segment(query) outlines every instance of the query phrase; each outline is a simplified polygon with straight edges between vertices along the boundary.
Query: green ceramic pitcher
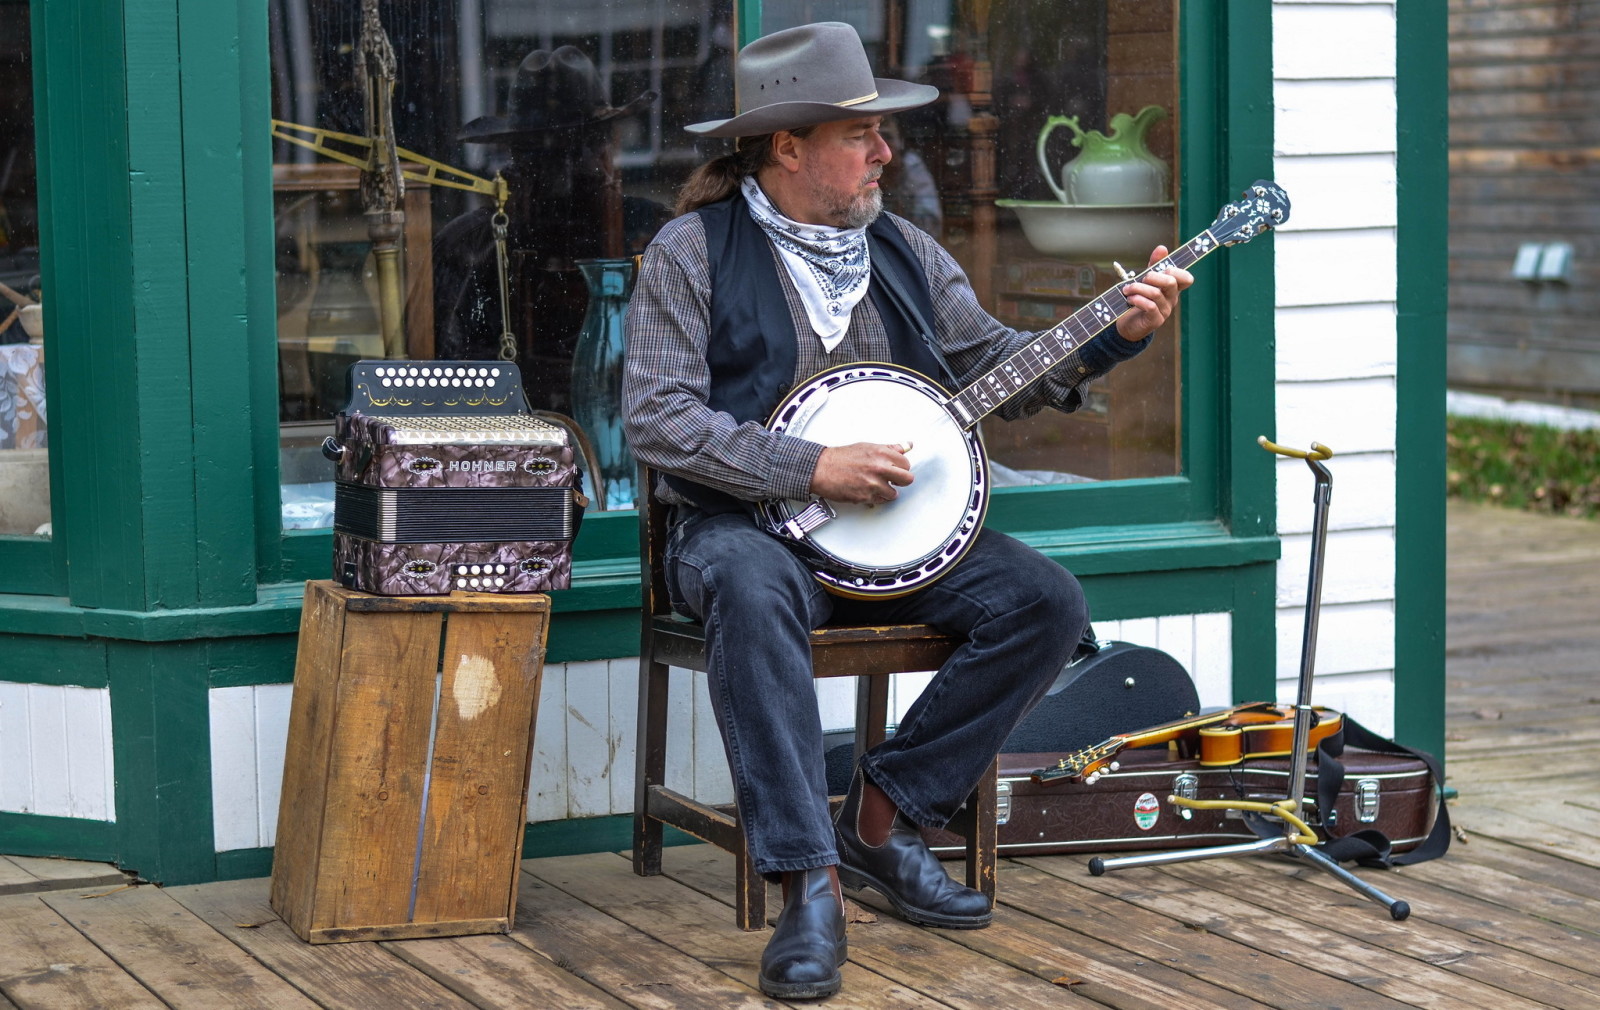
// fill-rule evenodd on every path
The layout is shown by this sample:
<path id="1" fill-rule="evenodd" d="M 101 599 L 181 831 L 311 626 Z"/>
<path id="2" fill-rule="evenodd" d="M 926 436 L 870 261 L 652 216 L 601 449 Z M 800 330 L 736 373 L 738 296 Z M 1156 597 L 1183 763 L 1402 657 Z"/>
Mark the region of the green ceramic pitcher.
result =
<path id="1" fill-rule="evenodd" d="M 1145 138 L 1148 127 L 1166 116 L 1166 111 L 1159 106 L 1149 104 L 1133 115 L 1118 113 L 1111 118 L 1109 136 L 1096 130 L 1082 131 L 1078 116 L 1050 116 L 1039 135 L 1036 147 L 1039 165 L 1045 179 L 1057 198 L 1065 204 L 1084 205 L 1117 205 L 1165 203 L 1168 199 L 1168 166 L 1147 148 Z M 1060 184 L 1046 157 L 1046 141 L 1055 128 L 1068 125 L 1074 133 L 1071 143 L 1082 152 L 1062 167 Z"/>

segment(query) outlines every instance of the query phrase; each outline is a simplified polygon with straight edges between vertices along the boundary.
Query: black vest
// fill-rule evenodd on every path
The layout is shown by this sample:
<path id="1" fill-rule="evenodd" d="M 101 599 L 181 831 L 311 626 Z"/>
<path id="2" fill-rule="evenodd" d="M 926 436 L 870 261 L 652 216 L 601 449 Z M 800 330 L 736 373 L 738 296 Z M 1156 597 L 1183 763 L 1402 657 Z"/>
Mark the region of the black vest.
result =
<path id="1" fill-rule="evenodd" d="M 705 233 L 711 290 L 707 359 L 711 374 L 709 405 L 732 415 L 738 421 L 765 420 L 794 382 L 798 340 L 812 337 L 797 336 L 768 237 L 750 215 L 742 193 L 698 210 Z M 922 265 L 896 225 L 881 215 L 867 230 L 874 276 L 868 292 L 885 327 L 893 362 L 948 384 L 942 361 L 911 317 L 885 287 L 881 274 L 891 270 L 925 322 L 933 319 L 932 301 Z"/>
<path id="2" fill-rule="evenodd" d="M 799 341 L 768 237 L 750 215 L 744 196 L 739 193 L 698 210 L 705 233 L 711 293 L 706 360 L 710 370 L 709 407 L 729 413 L 737 422 L 765 421 L 793 384 Z M 893 362 L 915 370 L 948 386 L 953 383 L 924 323 L 933 319 L 932 299 L 921 264 L 897 227 L 882 215 L 867 230 L 873 274 L 868 293 L 885 327 Z M 729 495 L 683 477 L 666 475 L 668 484 L 705 512 L 748 511 L 747 505 Z M 898 284 L 887 284 L 882 276 L 891 270 Z"/>

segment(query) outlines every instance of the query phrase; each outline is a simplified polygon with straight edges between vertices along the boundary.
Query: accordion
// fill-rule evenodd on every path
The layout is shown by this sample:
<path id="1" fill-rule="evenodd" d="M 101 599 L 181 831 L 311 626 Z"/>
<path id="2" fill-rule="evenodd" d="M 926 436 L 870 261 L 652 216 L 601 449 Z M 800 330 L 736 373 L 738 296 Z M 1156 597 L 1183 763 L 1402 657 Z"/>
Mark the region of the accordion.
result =
<path id="1" fill-rule="evenodd" d="M 345 587 L 381 595 L 435 595 L 454 591 L 524 593 L 568 588 L 571 577 L 571 550 L 587 500 L 582 492 L 582 476 L 568 430 L 529 412 L 517 367 L 507 362 L 362 360 L 349 367 L 347 404 L 335 417 L 335 435 L 323 442 L 323 453 L 335 462 L 334 577 Z"/>

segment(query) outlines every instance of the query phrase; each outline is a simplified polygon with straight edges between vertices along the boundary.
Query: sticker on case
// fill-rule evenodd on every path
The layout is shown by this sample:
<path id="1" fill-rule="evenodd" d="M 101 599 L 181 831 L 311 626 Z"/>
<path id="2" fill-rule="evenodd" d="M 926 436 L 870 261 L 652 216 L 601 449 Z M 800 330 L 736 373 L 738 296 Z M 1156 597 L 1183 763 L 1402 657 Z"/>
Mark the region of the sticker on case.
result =
<path id="1" fill-rule="evenodd" d="M 1154 827 L 1159 817 L 1159 801 L 1153 794 L 1146 792 L 1139 796 L 1134 805 L 1134 818 L 1139 829 L 1147 831 Z"/>

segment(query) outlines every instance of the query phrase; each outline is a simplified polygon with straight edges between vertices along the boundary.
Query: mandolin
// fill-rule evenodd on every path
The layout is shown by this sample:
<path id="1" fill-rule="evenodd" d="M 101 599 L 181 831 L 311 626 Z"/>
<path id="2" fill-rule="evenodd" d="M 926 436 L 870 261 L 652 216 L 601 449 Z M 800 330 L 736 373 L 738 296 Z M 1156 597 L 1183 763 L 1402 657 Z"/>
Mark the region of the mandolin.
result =
<path id="1" fill-rule="evenodd" d="M 1206 767 L 1231 766 L 1250 759 L 1288 756 L 1293 749 L 1295 706 L 1263 702 L 1246 704 L 1111 737 L 1099 743 L 1062 757 L 1055 765 L 1035 770 L 1030 778 L 1043 785 L 1062 780 L 1094 783 L 1104 772 L 1117 770 L 1116 756 L 1121 750 L 1181 740 L 1198 742 L 1200 766 Z M 1314 706 L 1307 748 L 1313 751 L 1322 740 L 1342 730 L 1343 715 L 1328 709 Z"/>

